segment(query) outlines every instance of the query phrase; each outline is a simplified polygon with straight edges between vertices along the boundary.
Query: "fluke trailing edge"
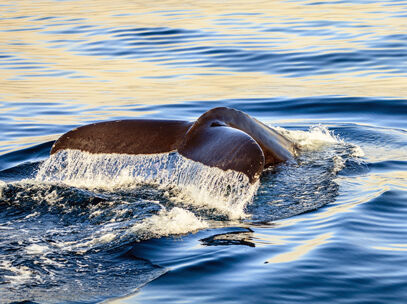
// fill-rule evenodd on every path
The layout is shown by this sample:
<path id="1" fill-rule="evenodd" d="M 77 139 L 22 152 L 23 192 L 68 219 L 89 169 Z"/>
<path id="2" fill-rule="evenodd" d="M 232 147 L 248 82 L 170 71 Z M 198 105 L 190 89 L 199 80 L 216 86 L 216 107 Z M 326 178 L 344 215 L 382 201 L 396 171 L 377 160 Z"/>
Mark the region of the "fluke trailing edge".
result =
<path id="1" fill-rule="evenodd" d="M 219 107 L 207 111 L 194 122 L 169 120 L 157 120 L 137 119 L 102 122 L 83 126 L 72 130 L 61 136 L 52 147 L 51 154 L 66 149 L 74 149 L 94 153 L 145 154 L 151 154 L 177 151 L 185 157 L 222 170 L 234 170 L 246 174 L 251 182 L 255 182 L 260 176 L 265 167 L 291 159 L 297 154 L 297 149 L 294 144 L 280 133 L 245 113 L 237 110 L 225 107 Z"/>

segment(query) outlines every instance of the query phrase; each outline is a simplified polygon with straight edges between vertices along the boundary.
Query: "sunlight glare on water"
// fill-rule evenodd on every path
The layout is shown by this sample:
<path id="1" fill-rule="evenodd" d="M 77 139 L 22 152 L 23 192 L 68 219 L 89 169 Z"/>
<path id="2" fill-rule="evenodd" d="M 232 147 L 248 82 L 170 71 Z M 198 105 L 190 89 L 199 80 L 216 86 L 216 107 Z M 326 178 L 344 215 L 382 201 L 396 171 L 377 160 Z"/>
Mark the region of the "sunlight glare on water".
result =
<path id="1" fill-rule="evenodd" d="M 0 303 L 97 303 L 107 301 L 124 303 L 404 303 L 407 296 L 406 222 L 407 160 L 407 2 L 403 0 L 370 1 L 304 0 L 282 1 L 160 1 L 20 0 L 0 3 Z M 274 126 L 302 149 L 295 161 L 266 168 L 258 184 L 250 185 L 240 174 L 207 167 L 172 154 L 158 155 L 92 155 L 75 151 L 65 151 L 49 157 L 51 146 L 60 135 L 78 126 L 99 121 L 135 118 L 193 120 L 209 109 L 218 106 L 227 106 L 241 110 L 267 124 Z"/>
<path id="2" fill-rule="evenodd" d="M 182 3 L 165 0 L 155 3 L 116 1 L 38 1 L 33 5 L 29 0 L 2 5 L 0 40 L 3 44 L 0 60 L 2 90 L 0 96 L 3 101 L 0 110 L 13 124 L 21 126 L 25 130 L 16 130 L 12 138 L 1 138 L 10 147 L 33 143 L 34 129 L 44 141 L 54 138 L 49 133 L 44 136 L 41 126 L 51 128 L 51 134 L 60 133 L 64 126 L 117 117 L 127 117 L 158 113 L 158 107 L 146 112 L 145 106 L 192 101 L 288 96 L 293 97 L 316 95 L 381 96 L 405 96 L 405 61 L 393 62 L 405 58 L 405 34 L 407 27 L 399 6 L 371 2 L 348 5 L 341 2 L 324 2 L 316 9 L 311 1 L 280 1 L 275 3 L 235 1 L 222 6 L 214 2 Z M 27 128 L 31 136 L 20 136 Z M 28 106 L 32 115 L 22 114 Z"/>
<path id="3" fill-rule="evenodd" d="M 405 18 L 397 16 L 401 8 L 372 2 L 348 5 L 329 1 L 318 9 L 306 1 L 281 1 L 273 3 L 233 1 L 224 6 L 213 2 L 181 3 L 177 1 L 163 1 L 152 3 L 120 1 L 48 1 L 37 1 L 34 6 L 30 1 L 20 1 L 3 7 L 0 40 L 7 42 L 7 47 L 2 53 L 2 94 L 6 93 L 16 102 L 33 101 L 37 103 L 68 101 L 75 104 L 102 106 L 109 102 L 119 105 L 155 103 L 159 104 L 182 101 L 254 97 L 324 95 L 377 96 L 404 96 L 405 66 L 390 64 L 397 57 L 403 56 L 405 44 L 399 42 L 406 31 Z M 19 90 L 14 90 L 17 82 Z M 245 73 L 233 73 L 237 70 Z"/>

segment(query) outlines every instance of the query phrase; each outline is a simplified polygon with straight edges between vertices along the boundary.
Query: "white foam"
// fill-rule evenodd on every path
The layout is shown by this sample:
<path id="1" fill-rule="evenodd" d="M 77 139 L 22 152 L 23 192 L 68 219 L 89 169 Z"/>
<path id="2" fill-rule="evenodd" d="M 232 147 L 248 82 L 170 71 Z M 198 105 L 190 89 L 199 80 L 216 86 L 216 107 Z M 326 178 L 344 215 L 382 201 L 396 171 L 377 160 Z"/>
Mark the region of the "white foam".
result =
<path id="1" fill-rule="evenodd" d="M 23 284 L 29 281 L 30 281 L 33 276 L 33 272 L 26 266 L 13 266 L 12 263 L 7 260 L 4 260 L 0 261 L 0 269 L 9 271 L 9 272 L 13 273 L 9 275 L 4 275 L 5 280 L 9 280 L 12 285 L 16 285 Z"/>
<path id="2" fill-rule="evenodd" d="M 35 255 L 42 254 L 50 249 L 46 246 L 42 246 L 37 244 L 32 244 L 25 248 L 26 253 L 31 255 Z"/>
<path id="3" fill-rule="evenodd" d="M 108 227 L 103 227 L 102 231 L 98 231 L 95 235 L 91 236 L 87 241 L 83 241 L 75 243 L 72 243 L 68 242 L 64 244 L 59 244 L 60 247 L 64 247 L 69 250 L 73 250 L 77 253 L 82 253 L 82 254 L 87 252 L 87 250 L 97 247 L 97 246 L 113 242 L 113 240 L 115 240 L 118 235 L 116 233 L 112 232 L 106 232 L 105 234 L 104 230 Z"/>
<path id="4" fill-rule="evenodd" d="M 334 155 L 333 158 L 333 165 L 334 163 L 333 169 L 333 173 L 337 173 L 341 171 L 345 166 L 345 161 L 342 157 L 338 155 Z"/>
<path id="5" fill-rule="evenodd" d="M 208 227 L 207 223 L 198 218 L 191 212 L 181 208 L 175 207 L 169 211 L 162 209 L 159 213 L 148 218 L 143 221 L 132 226 L 128 231 L 128 233 L 135 234 L 139 237 L 144 238 L 167 236 L 177 234 L 183 234 L 206 228 Z"/>
<path id="6" fill-rule="evenodd" d="M 351 151 L 351 156 L 354 157 L 358 158 L 366 156 L 365 155 L 365 153 L 361 147 L 357 145 L 353 145 Z"/>
<path id="7" fill-rule="evenodd" d="M 199 218 L 189 211 L 179 207 L 175 207 L 170 210 L 163 208 L 157 214 L 124 228 L 114 223 L 106 224 L 89 236 L 77 242 L 61 242 L 56 245 L 60 248 L 67 251 L 73 251 L 77 254 L 84 254 L 90 250 L 95 249 L 105 244 L 117 242 L 121 243 L 125 242 L 129 239 L 137 241 L 174 235 L 184 234 L 197 231 L 201 229 L 208 228 L 208 224 L 203 220 Z"/>
<path id="8" fill-rule="evenodd" d="M 4 181 L 0 180 L 0 198 L 4 197 L 3 196 L 3 191 L 5 186 L 7 185 Z"/>
<path id="9" fill-rule="evenodd" d="M 279 132 L 285 136 L 297 145 L 301 150 L 306 151 L 314 151 L 319 150 L 328 145 L 342 143 L 344 142 L 325 126 L 319 125 L 310 127 L 309 131 L 293 130 L 289 130 L 282 128 L 278 127 L 276 128 Z"/>
<path id="10" fill-rule="evenodd" d="M 139 184 L 153 184 L 161 188 L 175 188 L 179 190 L 179 201 L 188 204 L 209 208 L 214 208 L 231 218 L 238 218 L 245 217 L 244 207 L 251 202 L 259 184 L 250 184 L 248 177 L 241 173 L 230 170 L 226 171 L 213 167 L 209 167 L 202 164 L 185 158 L 177 153 L 169 153 L 146 155 L 107 154 L 93 154 L 76 150 L 63 150 L 53 155 L 41 165 L 35 179 L 40 182 L 63 183 L 71 186 L 98 189 L 114 190 L 133 187 Z"/>

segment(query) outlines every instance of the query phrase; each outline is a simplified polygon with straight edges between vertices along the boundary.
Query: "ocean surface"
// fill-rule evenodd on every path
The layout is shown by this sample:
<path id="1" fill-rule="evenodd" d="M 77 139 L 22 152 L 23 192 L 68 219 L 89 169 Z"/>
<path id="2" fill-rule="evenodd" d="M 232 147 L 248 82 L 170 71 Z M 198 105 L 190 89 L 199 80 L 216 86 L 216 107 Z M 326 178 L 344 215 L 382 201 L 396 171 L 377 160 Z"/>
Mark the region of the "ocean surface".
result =
<path id="1" fill-rule="evenodd" d="M 256 1 L 159 1 L 21 0 L 0 3 L 0 303 L 406 303 L 407 295 L 407 0 L 359 1 L 324 0 Z M 52 145 L 60 135 L 75 127 L 98 121 L 137 118 L 193 120 L 215 106 L 227 106 L 241 110 L 279 130 L 302 148 L 296 162 L 280 164 L 266 170 L 258 183 L 251 185 L 241 175 L 208 167 L 184 158 L 176 153 L 151 155 L 94 155 L 71 150 L 48 156 Z"/>

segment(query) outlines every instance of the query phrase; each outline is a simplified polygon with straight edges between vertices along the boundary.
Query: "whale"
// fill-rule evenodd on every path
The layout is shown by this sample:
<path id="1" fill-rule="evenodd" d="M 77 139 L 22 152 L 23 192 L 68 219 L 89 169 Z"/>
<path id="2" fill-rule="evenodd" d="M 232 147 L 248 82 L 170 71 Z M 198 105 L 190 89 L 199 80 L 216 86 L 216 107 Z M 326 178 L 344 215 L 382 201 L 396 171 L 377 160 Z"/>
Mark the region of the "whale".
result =
<path id="1" fill-rule="evenodd" d="M 257 182 L 265 168 L 282 162 L 294 160 L 299 152 L 298 147 L 280 132 L 242 111 L 226 107 L 216 107 L 204 113 L 195 121 L 144 119 L 130 119 L 99 122 L 78 127 L 65 133 L 56 140 L 51 149 L 51 155 L 61 150 L 73 149 L 96 154 L 106 153 L 131 154 L 148 154 L 167 153 L 176 151 L 184 157 L 211 167 L 216 167 L 223 170 L 233 170 L 245 174 L 251 183 Z"/>

